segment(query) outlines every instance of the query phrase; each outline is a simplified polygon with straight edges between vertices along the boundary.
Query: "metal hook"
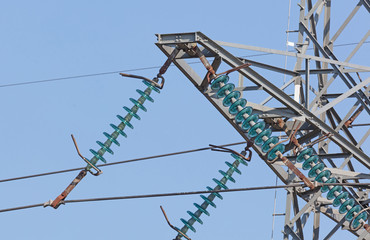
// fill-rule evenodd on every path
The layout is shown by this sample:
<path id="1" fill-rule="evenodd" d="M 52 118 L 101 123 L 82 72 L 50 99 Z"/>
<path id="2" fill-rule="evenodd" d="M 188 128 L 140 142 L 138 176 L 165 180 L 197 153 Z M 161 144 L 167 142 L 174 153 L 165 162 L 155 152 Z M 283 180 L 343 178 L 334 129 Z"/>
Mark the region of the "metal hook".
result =
<path id="1" fill-rule="evenodd" d="M 102 172 L 101 170 L 94 165 L 88 160 L 84 157 L 82 155 L 79 150 L 78 145 L 77 147 L 77 143 L 72 133 L 71 135 L 72 139 L 74 143 L 74 144 L 79 156 L 90 166 L 97 171 L 95 172 L 97 173 L 93 173 L 90 169 L 87 169 L 92 175 L 97 176 L 101 174 Z"/>
<path id="2" fill-rule="evenodd" d="M 174 226 L 170 223 L 164 210 L 162 206 L 160 206 L 162 212 L 169 226 L 184 237 L 189 240 L 191 240 L 187 235 L 181 232 L 178 228 Z"/>
<path id="3" fill-rule="evenodd" d="M 248 161 L 250 161 L 252 157 L 252 151 L 250 150 L 250 146 L 251 147 L 253 146 L 253 142 L 252 141 L 248 141 L 247 144 L 247 145 L 241 153 L 245 156 L 246 155 L 246 151 L 248 151 L 248 157 L 245 159 Z"/>
<path id="4" fill-rule="evenodd" d="M 121 76 L 126 77 L 135 78 L 144 80 L 148 82 L 154 86 L 160 89 L 162 89 L 164 85 L 165 80 L 163 76 L 160 74 L 159 74 L 152 80 L 142 76 L 130 74 L 122 73 L 120 73 Z M 161 83 L 157 83 L 158 79 L 161 79 Z"/>

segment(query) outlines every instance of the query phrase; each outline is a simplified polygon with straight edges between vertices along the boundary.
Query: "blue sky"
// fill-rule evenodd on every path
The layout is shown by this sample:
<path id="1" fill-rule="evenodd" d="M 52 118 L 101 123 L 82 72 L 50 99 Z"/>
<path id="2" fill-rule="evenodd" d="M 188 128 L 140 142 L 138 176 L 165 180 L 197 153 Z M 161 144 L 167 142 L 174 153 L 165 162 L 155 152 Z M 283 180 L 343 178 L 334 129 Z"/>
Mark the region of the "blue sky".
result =
<path id="1" fill-rule="evenodd" d="M 156 40 L 155 33 L 167 33 L 201 31 L 212 39 L 276 49 L 285 50 L 288 9 L 288 1 L 147 1 L 86 1 L 2 1 L 0 11 L 1 44 L 0 49 L 0 85 L 88 74 L 161 66 L 166 58 L 154 44 Z M 0 106 L 2 113 L 2 123 L 0 127 L 0 144 L 2 148 L 1 179 L 44 172 L 85 166 L 77 155 L 70 137 L 73 132 L 83 154 L 90 158 L 89 148 L 97 149 L 96 140 L 105 141 L 103 131 L 111 131 L 109 123 L 119 123 L 115 116 L 125 114 L 122 106 L 132 107 L 129 97 L 137 98 L 136 89 L 146 89 L 140 81 L 122 78 L 117 73 L 92 77 L 79 78 L 53 82 L 0 88 Z M 178 197 L 68 204 L 56 210 L 49 208 L 37 208 L 0 214 L 2 239 L 148 239 L 173 239 L 176 234 L 167 225 L 158 206 L 163 205 L 172 223 L 181 228 L 180 218 L 188 218 L 187 210 L 195 211 L 192 202 L 202 202 L 198 195 Z M 114 155 L 105 157 L 111 162 L 208 146 L 208 144 L 222 144 L 241 141 L 241 137 L 175 67 L 170 67 L 166 76 L 166 84 L 161 94 L 153 93 L 155 103 L 146 103 L 149 112 L 140 112 L 141 121 L 133 120 L 134 130 L 127 130 L 128 139 L 119 138 L 122 147 L 113 147 Z M 224 162 L 233 160 L 228 154 L 207 151 L 148 161 L 105 167 L 100 177 L 87 176 L 70 195 L 69 199 L 202 190 L 209 185 L 213 186 L 212 178 L 221 176 L 217 170 L 226 168 Z M 274 198 L 274 190 L 264 191 L 225 193 L 223 201 L 216 200 L 217 209 L 211 209 L 211 217 L 203 217 L 204 225 L 196 225 L 197 233 L 189 235 L 193 239 L 270 239 Z M 0 184 L 1 197 L 0 208 L 4 208 L 45 202 L 58 196 L 78 173 L 68 173 Z M 248 167 L 241 166 L 242 174 L 231 187 L 275 185 L 275 176 L 268 166 L 255 155 Z M 364 33 L 359 23 L 364 24 L 369 18 L 361 8 L 359 14 L 346 36 L 337 40 L 338 44 L 357 42 Z M 342 18 L 357 2 L 333 4 L 332 13 Z M 284 67 L 285 57 L 256 57 L 251 59 Z M 278 190 L 277 213 L 283 213 L 285 206 L 285 190 Z M 296 29 L 298 8 L 296 1 L 292 1 L 291 29 Z M 283 217 L 277 217 L 275 224 L 275 239 L 281 239 L 280 231 L 283 227 Z M 129 72 L 152 78 L 159 70 L 155 69 Z M 368 65 L 368 59 L 363 52 L 353 59 L 353 63 Z M 323 217 L 323 230 L 322 237 L 332 224 Z M 337 236 L 353 238 L 351 234 L 341 231 Z M 247 55 L 253 53 L 239 50 L 234 54 Z M 243 150 L 240 146 L 232 148 L 238 151 Z M 274 81 L 284 82 L 282 76 Z M 200 64 L 194 64 L 195 68 L 201 69 Z M 295 35 L 291 34 L 291 41 L 295 40 Z M 289 66 L 295 63 L 290 59 Z M 341 20 L 332 26 L 341 24 Z"/>

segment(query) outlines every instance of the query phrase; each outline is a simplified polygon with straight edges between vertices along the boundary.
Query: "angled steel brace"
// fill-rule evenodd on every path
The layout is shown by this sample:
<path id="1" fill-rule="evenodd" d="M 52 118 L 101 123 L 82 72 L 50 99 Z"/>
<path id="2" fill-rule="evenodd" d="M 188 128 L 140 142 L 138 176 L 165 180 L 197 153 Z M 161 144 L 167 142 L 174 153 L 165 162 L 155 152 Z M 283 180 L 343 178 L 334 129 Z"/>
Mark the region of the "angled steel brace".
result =
<path id="1" fill-rule="evenodd" d="M 332 45 L 336 40 L 342 32 L 344 29 L 348 24 L 357 12 L 361 6 L 362 4 L 362 0 L 360 0 L 358 3 L 347 18 L 346 19 L 342 25 L 341 25 L 337 31 L 330 40 L 329 43 L 329 45 Z"/>
<path id="2" fill-rule="evenodd" d="M 312 60 L 334 64 L 342 66 L 349 67 L 357 69 L 366 71 L 370 71 L 370 67 L 346 62 L 332 60 L 327 58 L 319 57 L 312 55 L 302 54 L 300 53 L 288 52 L 280 50 L 251 46 L 242 44 L 232 43 L 220 41 L 212 41 L 215 43 L 221 46 L 231 47 L 249 50 L 257 51 L 275 54 L 293 57 L 297 58 L 310 59 Z"/>
<path id="3" fill-rule="evenodd" d="M 361 1 L 363 5 L 367 10 L 370 14 L 370 1 L 368 0 L 361 0 Z"/>
<path id="4" fill-rule="evenodd" d="M 301 25 L 307 35 L 314 44 L 320 51 L 323 56 L 328 59 L 330 59 L 329 55 L 321 46 L 316 39 L 310 32 L 306 26 L 301 22 L 300 23 L 300 27 Z M 356 96 L 361 103 L 369 114 L 370 114 L 370 110 L 368 106 L 365 104 L 364 100 L 366 101 L 369 106 L 370 104 L 370 100 L 366 98 L 364 99 L 363 100 L 364 94 L 360 89 L 358 94 L 356 91 Z M 344 82 L 349 88 L 352 88 L 352 86 L 348 81 L 347 79 L 341 71 L 335 64 L 331 63 L 330 63 L 333 68 L 334 69 L 338 72 L 337 73 Z M 328 48 L 325 49 L 328 51 Z"/>
<path id="5" fill-rule="evenodd" d="M 335 99 L 329 103 L 325 105 L 321 108 L 314 112 L 314 115 L 318 115 L 326 111 L 350 96 L 362 88 L 370 84 L 370 78 L 367 78 L 366 80 L 358 84 L 352 88 Z"/>

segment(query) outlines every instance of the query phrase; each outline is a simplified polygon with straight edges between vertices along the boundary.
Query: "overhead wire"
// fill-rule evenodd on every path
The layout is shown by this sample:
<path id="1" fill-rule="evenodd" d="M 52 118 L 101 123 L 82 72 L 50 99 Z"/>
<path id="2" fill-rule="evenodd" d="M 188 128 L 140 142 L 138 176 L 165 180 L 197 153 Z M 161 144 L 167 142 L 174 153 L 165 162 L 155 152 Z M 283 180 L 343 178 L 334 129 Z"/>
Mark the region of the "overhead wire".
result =
<path id="1" fill-rule="evenodd" d="M 97 165 L 97 167 L 102 167 L 121 164 L 146 160 L 165 157 L 183 154 L 201 151 L 209 150 L 215 147 L 202 147 L 204 148 L 199 148 L 188 150 L 176 152 L 157 155 L 150 156 L 146 157 L 137 158 L 115 162 Z M 76 171 L 84 169 L 84 167 L 80 167 L 78 168 L 74 168 L 56 171 L 42 173 L 24 176 L 5 179 L 0 179 L 0 183 L 24 179 L 33 178 L 43 176 L 51 175 L 69 172 Z M 218 146 L 224 147 L 233 146 L 242 144 L 246 144 L 248 142 L 242 141 L 244 142 L 238 142 L 220 145 Z"/>
<path id="2" fill-rule="evenodd" d="M 117 200 L 136 199 L 140 199 L 160 197 L 178 196 L 193 195 L 203 194 L 218 193 L 233 192 L 250 191 L 261 190 L 276 189 L 289 188 L 306 187 L 305 183 L 294 183 L 296 184 L 280 185 L 266 186 L 254 187 L 250 187 L 230 189 L 226 189 L 207 191 L 209 190 L 197 191 L 180 192 L 164 193 L 151 194 L 133 195 L 123 196 L 94 198 L 66 200 L 62 203 L 70 203 L 91 202 L 104 201 Z M 323 186 L 334 186 L 338 185 L 343 186 L 356 186 L 366 188 L 370 188 L 370 183 L 318 183 L 317 186 L 318 189 Z M 17 207 L 2 209 L 0 209 L 0 213 L 18 210 L 38 207 L 42 206 L 46 207 L 45 203 L 36 204 L 28 205 Z"/>
<path id="3" fill-rule="evenodd" d="M 35 84 L 42 83 L 59 81 L 72 79 L 90 77 L 106 75 L 115 74 L 122 72 L 130 72 L 146 70 L 157 69 L 161 67 L 162 66 L 153 66 L 149 67 L 145 67 L 141 68 L 129 69 L 118 71 L 103 72 L 97 73 L 78 75 L 66 77 L 54 78 L 25 82 L 14 83 L 4 84 L 0 85 L 0 88 L 11 87 L 25 85 Z M 257 54 L 241 56 L 243 58 L 262 56 L 275 54 L 273 53 L 260 53 L 262 54 Z M 338 44 L 333 46 L 336 47 L 340 47 L 344 46 L 355 45 L 359 43 L 346 43 L 344 44 Z M 200 61 L 196 61 L 194 62 L 190 62 L 187 64 L 196 64 L 201 63 Z M 370 43 L 370 41 L 365 41 L 364 44 L 369 43 Z M 311 50 L 314 48 L 309 48 L 307 49 Z M 292 51 L 288 51 L 288 52 L 292 52 L 295 50 L 290 50 Z M 175 65 L 172 64 L 170 67 Z"/>

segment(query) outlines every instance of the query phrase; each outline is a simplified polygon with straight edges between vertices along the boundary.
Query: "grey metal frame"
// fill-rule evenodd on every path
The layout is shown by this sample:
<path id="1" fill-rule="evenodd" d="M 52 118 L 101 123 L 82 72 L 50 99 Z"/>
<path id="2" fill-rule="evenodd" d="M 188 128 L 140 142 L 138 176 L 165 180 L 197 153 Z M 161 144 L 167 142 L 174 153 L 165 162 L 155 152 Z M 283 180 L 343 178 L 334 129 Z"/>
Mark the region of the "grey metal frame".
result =
<path id="1" fill-rule="evenodd" d="M 362 5 L 369 11 L 369 0 L 360 0 L 344 22 L 330 40 L 329 36 L 331 0 L 319 0 L 313 5 L 311 0 L 301 0 L 300 18 L 298 36 L 297 53 L 286 52 L 272 49 L 215 41 L 200 32 L 168 34 L 157 34 L 158 40 L 156 44 L 163 53 L 169 56 L 175 47 L 182 49 L 173 62 L 177 67 L 225 118 L 245 140 L 249 138 L 233 118 L 208 86 L 207 78 L 199 76 L 196 72 L 185 60 L 198 57 L 188 49 L 195 44 L 199 47 L 205 56 L 213 60 L 212 65 L 216 72 L 223 62 L 233 68 L 248 62 L 253 65 L 249 68 L 240 69 L 239 73 L 250 81 L 254 86 L 240 86 L 238 90 L 247 91 L 261 90 L 266 92 L 271 96 L 260 104 L 251 102 L 254 99 L 248 99 L 248 104 L 254 108 L 256 112 L 278 132 L 286 133 L 275 125 L 277 118 L 287 117 L 291 120 L 297 119 L 305 123 L 297 134 L 301 136 L 298 140 L 302 143 L 308 143 L 314 140 L 317 136 L 329 133 L 330 139 L 319 143 L 317 150 L 318 154 L 332 172 L 335 177 L 344 182 L 353 181 L 357 182 L 362 181 L 369 182 L 370 174 L 355 171 L 352 162 L 356 161 L 363 167 L 362 171 L 370 170 L 370 157 L 360 148 L 370 134 L 370 130 L 362 136 L 352 134 L 349 128 L 344 124 L 356 109 L 361 106 L 365 110 L 360 114 L 370 114 L 369 88 L 370 78 L 357 83 L 349 73 L 356 72 L 370 72 L 370 67 L 348 62 L 360 48 L 370 34 L 369 30 L 344 62 L 337 59 L 332 50 L 333 44 Z M 284 233 L 284 239 L 303 239 L 303 229 L 305 222 L 301 216 L 308 216 L 309 212 L 314 212 L 313 239 L 319 239 L 320 223 L 320 214 L 324 214 L 337 223 L 329 232 L 324 239 L 329 239 L 341 226 L 362 239 L 370 238 L 370 234 L 366 234 L 363 229 L 352 231 L 337 210 L 329 206 L 326 198 L 321 197 L 321 192 L 297 188 L 288 190 Z M 297 58 L 294 70 L 288 70 L 267 64 L 238 57 L 225 50 L 221 45 L 288 56 Z M 259 68 L 291 76 L 293 78 L 280 88 L 256 72 Z M 280 161 L 273 164 L 266 163 L 285 185 L 300 180 L 290 172 L 285 169 Z M 300 91 L 302 101 L 298 102 L 284 92 L 285 88 L 293 83 L 297 85 L 305 84 L 305 91 Z M 343 118 L 336 110 L 337 104 L 354 96 L 358 100 Z M 350 89 L 344 93 L 328 93 L 330 87 L 337 75 Z M 316 25 L 323 9 L 325 9 L 324 17 L 325 31 L 322 45 L 316 38 Z M 348 189 L 357 202 L 368 200 L 359 198 L 368 192 L 360 188 L 353 187 Z M 265 105 L 272 98 L 276 99 L 283 107 L 272 108 Z M 314 45 L 314 56 L 305 53 L 310 43 Z M 315 76 L 319 85 L 316 91 L 310 84 Z M 262 159 L 266 160 L 265 155 L 258 148 L 252 147 Z M 299 207 L 297 197 L 302 199 L 307 203 Z M 309 61 L 315 61 L 316 69 L 310 69 Z M 288 132 L 292 131 L 292 121 L 287 121 Z M 305 59 L 305 67 L 301 69 L 302 59 Z M 296 162 L 295 167 L 301 169 L 302 165 Z M 291 208 L 295 216 L 291 219 Z M 328 81 L 328 73 L 333 75 Z M 294 156 L 288 158 L 294 161 Z M 310 102 L 310 95 L 314 96 Z M 328 145 L 335 145 L 334 149 Z"/>

